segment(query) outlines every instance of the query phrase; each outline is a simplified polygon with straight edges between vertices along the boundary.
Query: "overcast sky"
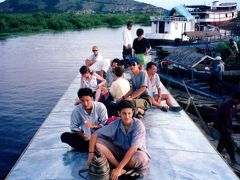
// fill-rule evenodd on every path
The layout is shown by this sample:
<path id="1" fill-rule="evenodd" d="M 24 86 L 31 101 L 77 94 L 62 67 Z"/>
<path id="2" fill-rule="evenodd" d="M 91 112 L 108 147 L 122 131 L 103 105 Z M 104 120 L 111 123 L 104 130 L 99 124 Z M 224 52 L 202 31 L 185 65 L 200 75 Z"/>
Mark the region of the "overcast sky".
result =
<path id="1" fill-rule="evenodd" d="M 198 3 L 199 4 L 204 4 L 209 5 L 215 0 L 197 0 L 197 3 L 196 0 L 138 0 L 136 1 L 144 2 L 150 4 L 152 4 L 159 7 L 162 7 L 169 10 L 175 6 L 182 4 L 190 5 Z M 231 2 L 237 2 L 238 4 L 238 8 L 240 11 L 240 0 L 219 0 L 220 3 Z M 2 2 L 5 0 L 0 0 L 0 2 Z"/>

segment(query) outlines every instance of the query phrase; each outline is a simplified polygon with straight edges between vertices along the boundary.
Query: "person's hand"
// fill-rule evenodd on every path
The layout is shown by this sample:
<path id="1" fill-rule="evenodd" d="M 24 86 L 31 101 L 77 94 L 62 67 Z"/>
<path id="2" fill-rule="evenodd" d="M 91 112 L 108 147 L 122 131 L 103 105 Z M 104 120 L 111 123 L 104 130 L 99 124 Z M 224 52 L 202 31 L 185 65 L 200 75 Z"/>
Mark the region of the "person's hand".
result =
<path id="1" fill-rule="evenodd" d="M 88 162 L 87 160 L 88 165 L 92 162 L 94 155 L 94 153 L 93 152 L 89 152 L 88 155 Z"/>
<path id="2" fill-rule="evenodd" d="M 157 102 L 161 102 L 161 96 L 157 96 L 156 100 Z"/>
<path id="3" fill-rule="evenodd" d="M 94 126 L 91 122 L 90 120 L 85 120 L 84 123 L 85 127 L 90 128 L 94 128 Z"/>
<path id="4" fill-rule="evenodd" d="M 111 173 L 111 179 L 113 180 L 117 180 L 120 175 L 121 175 L 122 171 L 122 169 L 118 168 L 116 168 L 112 170 Z"/>
<path id="5" fill-rule="evenodd" d="M 128 96 L 128 97 L 124 99 L 128 100 L 132 100 L 133 99 L 132 96 Z"/>

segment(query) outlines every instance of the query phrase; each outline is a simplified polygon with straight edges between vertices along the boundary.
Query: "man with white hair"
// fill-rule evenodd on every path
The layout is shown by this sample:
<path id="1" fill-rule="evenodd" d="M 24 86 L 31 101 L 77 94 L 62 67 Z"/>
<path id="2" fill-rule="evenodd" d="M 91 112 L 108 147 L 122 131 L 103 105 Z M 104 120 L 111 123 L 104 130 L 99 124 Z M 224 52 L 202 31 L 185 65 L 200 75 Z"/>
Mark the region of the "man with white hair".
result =
<path id="1" fill-rule="evenodd" d="M 211 74 L 210 89 L 210 91 L 219 95 L 222 95 L 222 80 L 224 71 L 225 67 L 224 69 L 224 64 L 220 56 L 218 56 L 212 61 L 210 70 Z"/>
<path id="2" fill-rule="evenodd" d="M 90 67 L 91 70 L 97 73 L 101 76 L 103 77 L 104 73 L 105 72 L 107 71 L 109 66 L 110 66 L 110 60 L 104 60 L 101 53 L 99 53 L 99 50 L 97 46 L 93 46 L 92 49 L 93 54 L 85 60 L 85 65 L 89 67 Z"/>

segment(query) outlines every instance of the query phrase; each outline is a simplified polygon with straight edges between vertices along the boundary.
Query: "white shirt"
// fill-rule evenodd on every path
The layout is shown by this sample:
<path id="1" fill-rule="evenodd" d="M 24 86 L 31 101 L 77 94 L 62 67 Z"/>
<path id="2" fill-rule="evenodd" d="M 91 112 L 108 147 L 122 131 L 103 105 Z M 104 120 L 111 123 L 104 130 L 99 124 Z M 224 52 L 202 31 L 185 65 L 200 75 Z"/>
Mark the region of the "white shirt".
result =
<path id="1" fill-rule="evenodd" d="M 117 78 L 114 82 L 113 80 L 112 84 L 110 88 L 110 92 L 115 101 L 118 100 L 127 93 L 130 89 L 130 85 L 129 81 L 128 81 L 124 78 L 122 77 Z"/>
<path id="2" fill-rule="evenodd" d="M 132 48 L 132 42 L 133 42 L 132 38 L 131 31 L 127 29 L 126 28 L 123 32 L 123 45 L 127 47 L 129 44 Z"/>
<path id="3" fill-rule="evenodd" d="M 99 71 L 101 71 L 102 70 L 104 65 L 104 61 L 102 56 L 101 53 L 97 53 L 99 54 L 96 56 L 93 54 L 88 58 L 89 60 L 96 61 L 93 65 L 90 66 L 90 69 L 96 72 Z"/>
<path id="4" fill-rule="evenodd" d="M 103 59 L 102 54 L 100 53 L 98 53 L 96 57 L 95 54 L 93 54 L 87 59 L 94 61 L 102 61 Z"/>
<path id="5" fill-rule="evenodd" d="M 89 81 L 82 76 L 83 83 L 83 87 L 81 88 L 89 88 L 93 91 L 97 91 L 98 88 L 97 79 L 96 73 L 93 73 L 92 77 L 93 78 Z"/>
<path id="6" fill-rule="evenodd" d="M 159 91 L 157 91 L 159 87 L 160 89 L 161 84 L 160 79 L 158 75 L 159 74 L 154 74 L 152 78 L 152 80 L 151 82 L 149 77 L 148 76 L 147 89 L 147 90 L 150 96 L 153 97 L 154 94 L 158 92 Z"/>

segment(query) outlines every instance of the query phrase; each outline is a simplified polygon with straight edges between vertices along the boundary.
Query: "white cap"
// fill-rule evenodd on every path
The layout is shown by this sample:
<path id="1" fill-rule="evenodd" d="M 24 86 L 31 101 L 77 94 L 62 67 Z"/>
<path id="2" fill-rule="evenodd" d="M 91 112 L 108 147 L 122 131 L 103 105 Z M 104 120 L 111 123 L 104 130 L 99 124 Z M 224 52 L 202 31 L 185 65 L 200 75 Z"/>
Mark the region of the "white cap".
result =
<path id="1" fill-rule="evenodd" d="M 221 60 L 221 58 L 222 57 L 219 56 L 215 57 L 215 60 Z"/>

